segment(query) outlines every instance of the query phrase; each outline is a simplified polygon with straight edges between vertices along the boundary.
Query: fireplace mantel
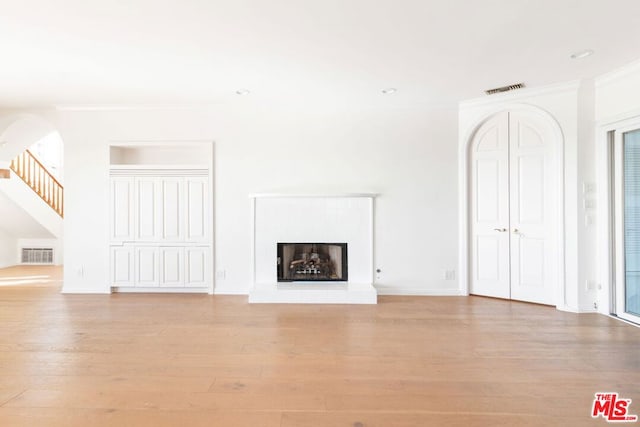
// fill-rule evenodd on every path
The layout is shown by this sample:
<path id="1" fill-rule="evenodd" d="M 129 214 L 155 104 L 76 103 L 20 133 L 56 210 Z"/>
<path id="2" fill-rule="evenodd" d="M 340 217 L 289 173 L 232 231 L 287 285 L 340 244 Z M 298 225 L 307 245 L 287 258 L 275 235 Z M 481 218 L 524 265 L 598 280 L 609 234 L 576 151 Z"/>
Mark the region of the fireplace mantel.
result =
<path id="1" fill-rule="evenodd" d="M 376 304 L 377 294 L 373 284 L 373 261 L 374 201 L 377 193 L 292 194 L 260 193 L 251 195 L 252 223 L 252 269 L 253 285 L 249 295 L 249 303 L 335 303 Z M 315 282 L 311 283 L 297 282 L 277 283 L 277 244 L 283 242 L 347 242 L 349 252 L 349 276 L 347 282 Z"/>

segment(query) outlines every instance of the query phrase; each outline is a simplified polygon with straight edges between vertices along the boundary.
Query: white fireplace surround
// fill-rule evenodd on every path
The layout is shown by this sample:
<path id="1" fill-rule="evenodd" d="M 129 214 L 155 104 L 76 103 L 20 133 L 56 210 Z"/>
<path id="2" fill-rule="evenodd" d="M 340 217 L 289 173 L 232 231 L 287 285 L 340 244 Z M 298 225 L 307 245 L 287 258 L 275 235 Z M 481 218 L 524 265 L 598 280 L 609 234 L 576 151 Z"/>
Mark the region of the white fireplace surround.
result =
<path id="1" fill-rule="evenodd" d="M 377 294 L 373 284 L 373 246 L 374 204 L 375 194 L 367 193 L 352 194 L 325 194 L 319 195 L 297 194 L 255 194 L 250 196 L 252 203 L 252 251 L 253 285 L 249 295 L 249 303 L 331 303 L 376 304 Z M 348 248 L 348 282 L 297 282 L 277 283 L 277 242 L 295 243 L 300 242 L 345 242 Z"/>

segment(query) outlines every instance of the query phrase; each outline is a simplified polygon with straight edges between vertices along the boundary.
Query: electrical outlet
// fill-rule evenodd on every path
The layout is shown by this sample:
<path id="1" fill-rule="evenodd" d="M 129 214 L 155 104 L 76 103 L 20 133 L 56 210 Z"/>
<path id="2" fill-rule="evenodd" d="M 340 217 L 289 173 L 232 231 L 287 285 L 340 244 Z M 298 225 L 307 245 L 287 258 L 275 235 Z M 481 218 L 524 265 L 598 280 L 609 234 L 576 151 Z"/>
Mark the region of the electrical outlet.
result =
<path id="1" fill-rule="evenodd" d="M 84 275 L 84 266 L 80 266 L 77 270 L 77 276 L 79 277 L 83 277 Z"/>
<path id="2" fill-rule="evenodd" d="M 224 270 L 218 270 L 216 273 L 216 279 L 223 280 L 226 278 L 226 271 Z"/>
<path id="3" fill-rule="evenodd" d="M 444 273 L 444 279 L 447 280 L 455 280 L 456 278 L 456 271 L 454 270 L 446 270 Z"/>
<path id="4" fill-rule="evenodd" d="M 597 286 L 596 282 L 592 280 L 586 280 L 586 289 L 589 291 L 596 290 Z"/>

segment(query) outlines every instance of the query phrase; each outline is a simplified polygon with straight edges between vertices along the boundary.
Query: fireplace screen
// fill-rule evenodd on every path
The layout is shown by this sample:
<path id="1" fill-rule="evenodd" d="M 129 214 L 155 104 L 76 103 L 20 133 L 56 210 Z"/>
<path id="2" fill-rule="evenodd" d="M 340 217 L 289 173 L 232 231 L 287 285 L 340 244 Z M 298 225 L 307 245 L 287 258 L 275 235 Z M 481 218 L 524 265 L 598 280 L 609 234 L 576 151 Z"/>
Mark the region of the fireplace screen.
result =
<path id="1" fill-rule="evenodd" d="M 347 243 L 277 243 L 277 264 L 278 282 L 299 281 L 348 281 L 347 258 Z"/>

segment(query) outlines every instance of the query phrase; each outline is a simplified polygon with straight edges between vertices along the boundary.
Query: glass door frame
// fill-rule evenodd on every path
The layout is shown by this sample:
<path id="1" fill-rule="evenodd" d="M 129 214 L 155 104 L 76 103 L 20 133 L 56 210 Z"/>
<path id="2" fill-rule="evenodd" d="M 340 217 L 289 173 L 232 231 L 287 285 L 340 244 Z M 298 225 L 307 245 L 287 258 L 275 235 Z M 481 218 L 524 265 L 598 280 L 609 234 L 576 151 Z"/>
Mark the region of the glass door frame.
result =
<path id="1" fill-rule="evenodd" d="M 613 305 L 613 314 L 621 318 L 635 323 L 640 325 L 640 315 L 626 312 L 626 285 L 625 281 L 626 273 L 625 267 L 624 208 L 624 134 L 640 130 L 640 121 L 625 127 L 616 128 L 613 133 L 613 159 L 612 166 L 613 190 L 613 237 L 614 241 L 613 248 L 614 252 L 613 256 L 614 266 L 611 294 Z"/>

